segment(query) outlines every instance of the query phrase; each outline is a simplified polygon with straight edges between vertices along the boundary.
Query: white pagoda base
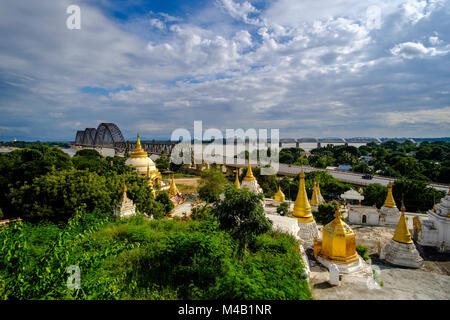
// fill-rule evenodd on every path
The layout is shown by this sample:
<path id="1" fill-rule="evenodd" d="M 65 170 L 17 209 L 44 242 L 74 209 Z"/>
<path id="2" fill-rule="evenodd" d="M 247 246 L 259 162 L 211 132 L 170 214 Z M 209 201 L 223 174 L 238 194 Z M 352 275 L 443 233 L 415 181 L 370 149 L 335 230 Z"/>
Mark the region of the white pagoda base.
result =
<path id="1" fill-rule="evenodd" d="M 400 217 L 401 214 L 398 208 L 384 207 L 383 205 L 380 210 L 380 225 L 395 226 L 398 224 Z"/>
<path id="2" fill-rule="evenodd" d="M 298 222 L 299 229 L 298 233 L 298 237 L 300 238 L 303 243 L 304 248 L 313 248 L 314 246 L 314 238 L 319 238 L 319 233 L 316 222 L 312 221 L 313 222 L 302 223 L 304 222 Z"/>
<path id="3" fill-rule="evenodd" d="M 262 194 L 263 192 L 262 188 L 261 188 L 256 180 L 250 181 L 243 180 L 241 184 L 241 188 L 246 188 L 252 192 L 258 194 Z"/>
<path id="4" fill-rule="evenodd" d="M 401 266 L 413 268 L 419 268 L 423 265 L 424 261 L 415 247 L 414 243 L 401 243 L 394 240 L 390 240 L 382 249 L 380 254 L 380 258 L 385 260 L 391 264 Z"/>
<path id="5" fill-rule="evenodd" d="M 115 216 L 122 218 L 131 216 L 136 215 L 136 207 L 131 199 L 130 199 L 125 196 L 121 200 L 115 207 L 113 214 Z"/>
<path id="6" fill-rule="evenodd" d="M 348 264 L 344 264 L 331 262 L 325 259 L 318 255 L 317 259 L 320 263 L 328 269 L 333 269 L 332 265 L 336 266 L 339 271 L 340 274 L 347 274 L 356 272 L 360 271 L 369 266 L 360 256 L 359 260 L 353 263 Z"/>

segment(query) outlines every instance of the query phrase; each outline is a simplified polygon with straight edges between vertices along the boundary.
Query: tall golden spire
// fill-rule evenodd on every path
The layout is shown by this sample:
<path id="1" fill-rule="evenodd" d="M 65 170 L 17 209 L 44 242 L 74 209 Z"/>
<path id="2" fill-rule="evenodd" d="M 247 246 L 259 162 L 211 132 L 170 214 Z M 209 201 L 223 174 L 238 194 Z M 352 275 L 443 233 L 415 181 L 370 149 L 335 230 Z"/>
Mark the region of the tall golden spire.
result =
<path id="1" fill-rule="evenodd" d="M 321 182 L 317 181 L 317 193 L 318 197 L 321 196 L 320 187 L 320 183 Z"/>
<path id="2" fill-rule="evenodd" d="M 244 178 L 245 181 L 255 181 L 256 179 L 253 175 L 253 174 L 250 162 L 250 157 L 248 160 L 248 169 L 245 177 Z"/>
<path id="3" fill-rule="evenodd" d="M 122 200 L 123 200 L 127 199 L 127 195 L 126 191 L 127 193 L 127 188 L 125 183 L 124 181 L 122 188 Z"/>
<path id="4" fill-rule="evenodd" d="M 168 192 L 170 196 L 174 196 L 180 193 L 176 186 L 176 185 L 174 181 L 174 174 L 172 174 L 172 178 L 169 190 L 168 191 Z"/>
<path id="5" fill-rule="evenodd" d="M 282 193 L 281 189 L 279 185 L 277 193 L 274 196 L 274 200 L 277 201 L 281 202 L 285 201 L 285 196 L 283 192 Z"/>
<path id="6" fill-rule="evenodd" d="M 153 197 L 156 198 L 156 193 L 154 188 L 153 183 L 150 176 L 150 168 L 148 164 L 147 167 L 147 185 L 150 187 Z"/>
<path id="7" fill-rule="evenodd" d="M 146 158 L 148 155 L 146 151 L 142 148 L 140 141 L 140 136 L 138 132 L 137 136 L 137 140 L 136 147 L 132 152 L 130 156 L 132 158 Z"/>
<path id="8" fill-rule="evenodd" d="M 237 167 L 236 170 L 236 176 L 234 184 L 236 185 L 237 189 L 240 189 L 239 176 L 238 171 L 239 173 L 239 169 Z"/>
<path id="9" fill-rule="evenodd" d="M 294 205 L 294 209 L 293 216 L 298 219 L 299 222 L 313 222 L 314 220 L 311 212 L 311 208 L 308 199 L 305 186 L 305 175 L 302 167 L 300 175 L 299 187 L 297 197 Z"/>
<path id="10" fill-rule="evenodd" d="M 384 207 L 396 208 L 396 204 L 393 197 L 392 192 L 392 182 L 389 182 L 388 186 L 388 192 L 384 205 Z"/>
<path id="11" fill-rule="evenodd" d="M 411 240 L 411 235 L 407 226 L 407 224 L 405 214 L 405 207 L 402 200 L 401 214 L 397 227 L 394 234 L 393 240 L 402 243 L 413 243 L 412 238 Z"/>
<path id="12" fill-rule="evenodd" d="M 317 189 L 318 188 L 315 180 L 313 183 L 313 191 L 310 203 L 311 206 L 318 206 L 319 204 L 318 194 Z"/>

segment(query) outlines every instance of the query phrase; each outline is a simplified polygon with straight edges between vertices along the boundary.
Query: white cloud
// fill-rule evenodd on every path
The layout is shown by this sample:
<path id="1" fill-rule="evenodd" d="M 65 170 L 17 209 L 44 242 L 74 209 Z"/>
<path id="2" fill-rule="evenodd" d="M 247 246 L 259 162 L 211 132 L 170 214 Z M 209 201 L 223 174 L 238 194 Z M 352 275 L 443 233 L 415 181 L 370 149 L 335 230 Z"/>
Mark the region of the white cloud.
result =
<path id="1" fill-rule="evenodd" d="M 431 56 L 443 55 L 447 54 L 450 50 L 448 49 L 438 49 L 434 47 L 428 47 L 430 48 L 425 47 L 422 43 L 418 42 L 404 42 L 406 43 L 401 43 L 394 46 L 391 50 L 391 52 L 393 55 L 401 57 L 405 59 L 422 58 L 427 56 Z"/>
<path id="2" fill-rule="evenodd" d="M 218 5 L 224 9 L 234 18 L 242 19 L 245 22 L 251 24 L 260 24 L 260 20 L 256 18 L 250 18 L 249 15 L 255 13 L 259 12 L 250 2 L 246 1 L 239 3 L 232 0 L 217 0 Z"/>
<path id="3" fill-rule="evenodd" d="M 439 124 L 443 124 L 447 126 L 445 127 L 450 127 L 450 121 L 449 123 L 450 115 L 450 106 L 437 109 L 425 109 L 412 111 L 396 112 L 392 112 L 386 113 L 385 118 L 387 122 L 391 125 L 397 125 L 405 123 L 408 124 L 417 124 L 422 123 Z"/>
<path id="4" fill-rule="evenodd" d="M 155 19 L 150 19 L 150 25 L 161 30 L 164 29 L 165 29 L 165 25 L 161 20 L 157 19 L 153 18 Z"/>
<path id="5" fill-rule="evenodd" d="M 320 1 L 277 0 L 257 8 L 248 1 L 223 0 L 182 19 L 161 12 L 148 15 L 126 28 L 109 19 L 96 9 L 86 4 L 82 5 L 82 31 L 77 33 L 66 30 L 59 14 L 70 1 L 62 0 L 56 5 L 51 0 L 42 0 L 30 16 L 24 8 L 35 3 L 9 0 L 12 4 L 0 10 L 0 29 L 12 37 L 4 37 L 0 46 L 1 126 L 10 127 L 19 117 L 30 126 L 30 134 L 39 135 L 45 126 L 48 135 L 75 134 L 62 127 L 55 128 L 53 117 L 69 128 L 96 127 L 96 118 L 116 122 L 129 137 L 134 137 L 136 130 L 146 130 L 153 135 L 167 136 L 176 127 L 191 127 L 193 120 L 203 120 L 205 125 L 219 127 L 280 127 L 282 136 L 317 135 L 395 135 L 413 115 L 423 116 L 422 133 L 441 132 L 444 125 L 434 126 L 435 118 L 421 113 L 411 114 L 408 110 L 440 110 L 448 97 L 442 95 L 449 77 L 450 63 L 446 54 L 450 49 L 446 32 L 450 23 L 435 18 L 430 8 L 409 6 L 407 10 L 401 5 L 411 1 Z M 380 6 L 382 18 L 379 28 L 368 26 L 366 8 L 371 5 Z M 106 95 L 80 94 L 80 89 L 85 86 L 103 88 L 112 92 Z M 376 122 L 380 112 L 392 116 L 389 121 Z M 411 58 L 436 57 L 422 61 L 411 68 Z M 115 90 L 130 85 L 131 90 Z M 394 123 L 399 126 L 392 130 L 388 127 Z M 18 26 L 13 22 L 17 19 L 23 22 Z M 421 41 L 406 42 L 409 38 Z M 430 38 L 430 30 L 437 30 Z M 397 119 L 408 119 L 400 123 Z"/>

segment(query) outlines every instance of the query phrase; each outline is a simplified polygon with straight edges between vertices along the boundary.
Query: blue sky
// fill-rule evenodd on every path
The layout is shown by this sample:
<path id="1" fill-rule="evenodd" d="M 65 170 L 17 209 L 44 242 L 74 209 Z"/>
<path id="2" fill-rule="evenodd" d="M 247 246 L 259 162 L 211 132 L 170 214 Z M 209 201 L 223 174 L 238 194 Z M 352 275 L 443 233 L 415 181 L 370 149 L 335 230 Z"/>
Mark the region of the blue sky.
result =
<path id="1" fill-rule="evenodd" d="M 5 0 L 0 5 L 0 107 L 0 139 L 73 139 L 77 130 L 96 126 L 101 122 L 115 122 L 127 138 L 133 138 L 138 130 L 145 138 L 168 138 L 175 128 L 192 129 L 194 120 L 203 120 L 203 128 L 279 128 L 281 137 L 352 137 L 356 136 L 389 137 L 399 136 L 428 137 L 450 136 L 450 0 L 395 0 L 391 1 L 329 0 L 277 0 L 147 1 L 141 0 L 119 1 L 97 0 Z M 66 29 L 67 7 L 76 3 L 81 9 L 81 30 Z"/>

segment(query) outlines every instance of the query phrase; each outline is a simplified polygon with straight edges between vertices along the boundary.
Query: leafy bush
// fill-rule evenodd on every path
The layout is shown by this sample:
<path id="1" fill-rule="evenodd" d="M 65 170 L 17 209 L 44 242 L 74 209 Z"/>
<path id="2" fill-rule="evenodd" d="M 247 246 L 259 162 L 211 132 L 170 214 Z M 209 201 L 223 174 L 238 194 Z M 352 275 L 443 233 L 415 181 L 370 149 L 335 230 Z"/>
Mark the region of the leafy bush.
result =
<path id="1" fill-rule="evenodd" d="M 206 220 L 211 214 L 211 210 L 209 207 L 205 206 L 197 206 L 192 209 L 191 212 L 190 218 L 197 221 L 200 220 Z"/>
<path id="2" fill-rule="evenodd" d="M 289 204 L 286 202 L 282 202 L 277 208 L 277 213 L 281 215 L 282 216 L 289 216 Z"/>
<path id="3" fill-rule="evenodd" d="M 364 199 L 362 203 L 362 204 L 367 205 L 369 206 L 376 205 L 377 208 L 381 208 L 383 205 L 387 195 L 387 187 L 381 185 L 381 184 L 376 183 L 374 184 L 370 184 L 366 187 L 365 187 L 363 191 L 364 195 Z"/>
<path id="4" fill-rule="evenodd" d="M 221 171 L 213 168 L 203 171 L 199 183 L 199 187 L 198 189 L 199 197 L 203 200 L 210 203 L 218 201 L 221 193 L 223 193 L 225 185 L 227 185 L 228 181 L 225 177 Z"/>
<path id="5" fill-rule="evenodd" d="M 217 217 L 222 229 L 230 231 L 232 235 L 240 241 L 241 247 L 245 247 L 252 236 L 262 234 L 272 229 L 272 222 L 266 218 L 261 202 L 262 196 L 253 193 L 245 189 L 237 189 L 231 186 L 227 186 L 225 189 L 225 196 L 224 200 L 217 203 L 214 208 L 213 213 Z"/>
<path id="6" fill-rule="evenodd" d="M 359 255 L 366 261 L 370 259 L 370 256 L 368 254 L 368 248 L 363 245 L 359 244 L 357 245 L 356 246 L 356 250 Z"/>
<path id="7" fill-rule="evenodd" d="M 334 219 L 334 215 L 339 205 L 339 204 L 335 202 L 330 202 L 332 203 L 324 203 L 319 205 L 318 207 L 318 211 L 313 213 L 314 218 L 316 222 L 320 224 L 325 225 L 329 223 Z"/>

